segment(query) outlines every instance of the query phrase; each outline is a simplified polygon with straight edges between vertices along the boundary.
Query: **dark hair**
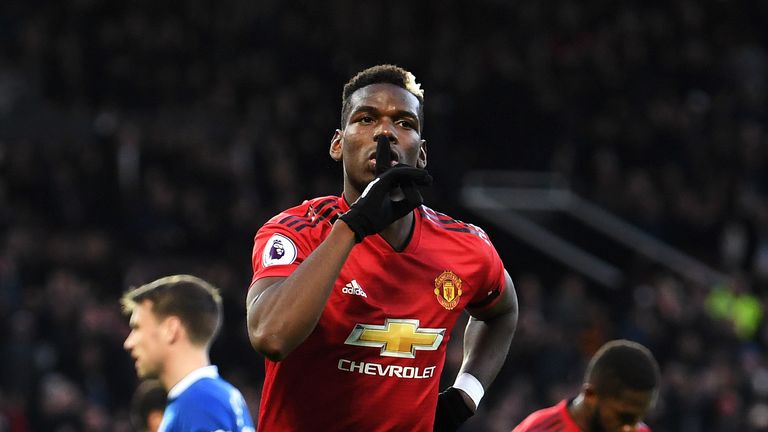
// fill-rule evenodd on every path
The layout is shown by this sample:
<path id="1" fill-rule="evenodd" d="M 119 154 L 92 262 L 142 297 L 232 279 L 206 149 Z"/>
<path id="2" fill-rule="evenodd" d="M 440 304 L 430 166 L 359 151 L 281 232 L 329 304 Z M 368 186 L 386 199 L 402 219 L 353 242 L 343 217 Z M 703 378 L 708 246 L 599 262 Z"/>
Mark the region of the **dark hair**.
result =
<path id="1" fill-rule="evenodd" d="M 197 277 L 189 275 L 175 275 L 164 277 L 129 291 L 124 294 L 121 300 L 125 314 L 131 313 L 138 303 L 148 300 L 152 302 L 152 312 L 160 319 L 170 316 L 175 316 L 179 318 L 186 330 L 191 342 L 200 345 L 208 345 L 216 337 L 221 326 L 222 316 L 222 302 L 218 290 L 207 282 Z"/>
<path id="2" fill-rule="evenodd" d="M 151 379 L 141 382 L 134 392 L 131 402 L 130 409 L 130 420 L 133 427 L 137 430 L 144 431 L 148 430 L 148 423 L 147 422 L 149 414 L 153 411 L 158 411 L 163 412 L 167 402 L 167 396 L 166 391 L 158 380 L 154 379 Z"/>
<path id="3" fill-rule="evenodd" d="M 398 66 L 389 64 L 384 64 L 368 68 L 358 73 L 345 84 L 342 95 L 341 128 L 344 129 L 348 117 L 350 113 L 351 107 L 349 103 L 351 95 L 359 89 L 370 85 L 383 83 L 396 85 L 406 90 L 415 96 L 419 100 L 418 116 L 421 127 L 423 130 L 424 114 L 423 116 L 424 93 L 417 82 L 415 76 L 410 72 Z"/>
<path id="4" fill-rule="evenodd" d="M 627 340 L 615 340 L 607 343 L 600 348 L 591 359 L 585 375 L 585 382 L 590 383 L 594 386 L 597 394 L 605 396 L 618 396 L 624 390 L 633 390 L 646 391 L 655 389 L 658 385 L 660 378 L 659 366 L 650 351 L 641 344 Z"/>

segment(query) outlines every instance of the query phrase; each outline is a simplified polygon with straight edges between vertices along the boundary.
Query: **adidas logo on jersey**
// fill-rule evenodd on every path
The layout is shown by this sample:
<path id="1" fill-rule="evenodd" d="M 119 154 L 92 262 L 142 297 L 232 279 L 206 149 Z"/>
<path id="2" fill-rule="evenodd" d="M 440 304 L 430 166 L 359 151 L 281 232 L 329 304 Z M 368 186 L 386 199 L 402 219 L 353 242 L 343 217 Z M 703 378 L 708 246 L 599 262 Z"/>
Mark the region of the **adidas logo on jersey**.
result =
<path id="1" fill-rule="evenodd" d="M 342 293 L 362 296 L 367 298 L 367 295 L 363 289 L 356 280 L 352 280 L 352 281 L 346 284 L 342 289 Z"/>

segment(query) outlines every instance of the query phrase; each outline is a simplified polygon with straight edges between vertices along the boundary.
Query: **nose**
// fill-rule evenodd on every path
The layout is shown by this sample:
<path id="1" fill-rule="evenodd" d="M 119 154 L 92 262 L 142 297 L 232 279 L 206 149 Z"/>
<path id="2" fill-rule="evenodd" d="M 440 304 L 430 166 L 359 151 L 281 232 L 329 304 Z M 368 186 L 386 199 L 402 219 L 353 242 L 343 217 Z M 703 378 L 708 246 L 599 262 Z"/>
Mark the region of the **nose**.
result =
<path id="1" fill-rule="evenodd" d="M 379 137 L 383 136 L 389 139 L 390 144 L 397 144 L 397 139 L 396 135 L 394 131 L 394 124 L 390 121 L 386 119 L 382 119 L 374 132 L 373 140 L 377 142 Z"/>
<path id="2" fill-rule="evenodd" d="M 132 342 L 132 333 L 133 335 L 132 331 L 126 338 L 124 342 L 123 346 L 126 351 L 130 351 L 132 347 L 133 343 Z"/>

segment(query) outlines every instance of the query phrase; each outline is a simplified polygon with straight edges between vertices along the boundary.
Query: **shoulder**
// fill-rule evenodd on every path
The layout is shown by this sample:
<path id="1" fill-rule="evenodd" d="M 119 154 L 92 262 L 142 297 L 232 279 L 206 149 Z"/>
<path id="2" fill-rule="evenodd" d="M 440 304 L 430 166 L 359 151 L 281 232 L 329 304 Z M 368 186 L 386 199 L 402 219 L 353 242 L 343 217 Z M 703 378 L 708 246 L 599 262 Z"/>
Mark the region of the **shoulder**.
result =
<path id="1" fill-rule="evenodd" d="M 223 404 L 229 406 L 228 398 L 231 385 L 219 378 L 202 378 L 194 383 L 176 398 L 180 407 L 191 408 L 211 407 Z"/>
<path id="2" fill-rule="evenodd" d="M 294 231 L 300 231 L 308 227 L 312 227 L 322 223 L 328 223 L 332 224 L 342 212 L 340 200 L 343 198 L 336 196 L 324 196 L 306 200 L 301 204 L 287 209 L 272 217 L 264 226 L 279 225 Z"/>
<path id="3" fill-rule="evenodd" d="M 222 379 L 204 378 L 193 384 L 177 398 L 173 402 L 178 417 L 188 424 L 205 425 L 211 425 L 226 424 L 235 414 L 235 405 L 244 403 L 238 390 L 230 384 Z"/>
<path id="4" fill-rule="evenodd" d="M 341 197 L 331 195 L 309 199 L 296 206 L 284 210 L 272 217 L 265 225 L 270 224 L 278 224 L 287 225 L 292 222 L 305 220 L 309 222 L 319 222 L 333 218 L 334 220 L 341 212 L 340 203 Z"/>
<path id="5" fill-rule="evenodd" d="M 554 426 L 559 425 L 563 419 L 563 411 L 565 406 L 563 402 L 558 403 L 558 404 L 545 408 L 536 411 L 527 416 L 518 426 L 513 429 L 513 432 L 526 432 L 539 430 L 534 428 L 539 427 L 545 423 Z"/>
<path id="6" fill-rule="evenodd" d="M 492 246 L 489 237 L 483 229 L 476 225 L 459 220 L 430 208 L 426 206 L 422 206 L 418 209 L 425 225 L 432 227 L 438 232 L 454 236 L 459 239 L 470 242 L 480 242 Z"/>
<path id="7" fill-rule="evenodd" d="M 481 259 L 485 262 L 495 262 L 499 260 L 497 251 L 485 231 L 479 226 L 456 219 L 448 215 L 422 205 L 418 210 L 421 217 L 421 235 L 431 243 L 446 251 L 460 250 L 462 254 L 469 254 L 476 259 Z"/>
<path id="8" fill-rule="evenodd" d="M 342 198 L 337 196 L 326 196 L 307 200 L 297 206 L 285 210 L 274 216 L 259 229 L 255 239 L 265 241 L 275 234 L 279 238 L 286 237 L 298 242 L 311 249 L 313 244 L 323 238 L 330 232 L 332 225 L 342 212 Z"/>

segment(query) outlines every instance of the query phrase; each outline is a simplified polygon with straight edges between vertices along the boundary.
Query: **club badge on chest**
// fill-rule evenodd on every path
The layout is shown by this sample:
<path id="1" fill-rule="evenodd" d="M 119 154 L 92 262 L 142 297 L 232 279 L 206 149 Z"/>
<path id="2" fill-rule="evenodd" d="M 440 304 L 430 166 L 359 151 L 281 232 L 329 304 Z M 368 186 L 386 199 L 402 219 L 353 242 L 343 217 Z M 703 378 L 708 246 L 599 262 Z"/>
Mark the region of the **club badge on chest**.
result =
<path id="1" fill-rule="evenodd" d="M 462 294 L 461 286 L 463 281 L 454 273 L 446 270 L 435 279 L 435 287 L 434 292 L 439 303 L 448 310 L 454 309 L 458 303 Z"/>

